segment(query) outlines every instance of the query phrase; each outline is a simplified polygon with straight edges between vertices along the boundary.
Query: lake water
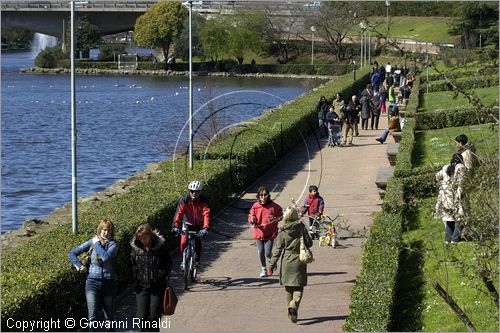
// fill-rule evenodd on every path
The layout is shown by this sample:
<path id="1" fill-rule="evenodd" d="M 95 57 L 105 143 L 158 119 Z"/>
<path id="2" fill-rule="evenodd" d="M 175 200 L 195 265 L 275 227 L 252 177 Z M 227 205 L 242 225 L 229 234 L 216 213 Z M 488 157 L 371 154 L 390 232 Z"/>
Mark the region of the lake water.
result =
<path id="1" fill-rule="evenodd" d="M 186 146 L 188 134 L 186 124 L 188 117 L 188 77 L 176 77 L 76 76 L 77 93 L 78 163 L 78 196 L 83 197 L 107 188 L 118 179 L 126 178 L 136 172 L 144 169 L 150 163 L 170 158 L 179 137 L 181 146 Z M 30 52 L 2 53 L 1 138 L 1 221 L 2 232 L 18 228 L 25 220 L 46 215 L 56 208 L 71 201 L 71 136 L 70 77 L 66 75 L 36 75 L 19 73 L 19 68 L 33 66 L 33 56 Z M 222 128 L 259 115 L 266 109 L 275 107 L 286 101 L 290 100 L 322 83 L 314 80 L 286 79 L 220 78 L 195 77 L 193 81 L 194 111 L 213 99 L 195 115 L 195 127 L 208 115 L 219 110 L 216 121 L 204 124 L 194 140 L 202 139 L 214 131 L 208 128 L 215 123 L 217 128 Z"/>

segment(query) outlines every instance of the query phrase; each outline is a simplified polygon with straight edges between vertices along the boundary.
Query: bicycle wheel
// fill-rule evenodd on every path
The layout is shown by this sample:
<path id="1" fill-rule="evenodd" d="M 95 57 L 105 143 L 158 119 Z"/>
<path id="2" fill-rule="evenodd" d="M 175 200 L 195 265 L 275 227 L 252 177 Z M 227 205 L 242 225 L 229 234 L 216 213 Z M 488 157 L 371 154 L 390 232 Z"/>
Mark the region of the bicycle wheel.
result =
<path id="1" fill-rule="evenodd" d="M 184 289 L 188 291 L 191 282 L 192 256 L 189 249 L 189 245 L 184 251 L 184 270 L 183 274 L 184 282 Z"/>

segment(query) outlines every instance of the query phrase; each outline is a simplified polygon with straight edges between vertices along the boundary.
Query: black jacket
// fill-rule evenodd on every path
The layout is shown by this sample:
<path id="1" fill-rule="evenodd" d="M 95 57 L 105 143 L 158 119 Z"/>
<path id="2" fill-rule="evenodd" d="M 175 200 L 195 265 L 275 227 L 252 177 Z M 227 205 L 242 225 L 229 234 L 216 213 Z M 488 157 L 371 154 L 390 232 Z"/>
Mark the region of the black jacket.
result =
<path id="1" fill-rule="evenodd" d="M 146 250 L 142 242 L 138 240 L 134 236 L 131 242 L 131 252 L 130 257 L 132 270 L 137 289 L 146 288 L 163 288 L 166 284 L 166 279 L 170 274 L 172 264 L 168 248 L 167 248 L 165 240 L 159 233 L 156 233 L 156 237 L 153 238 L 153 242 L 150 251 Z"/>

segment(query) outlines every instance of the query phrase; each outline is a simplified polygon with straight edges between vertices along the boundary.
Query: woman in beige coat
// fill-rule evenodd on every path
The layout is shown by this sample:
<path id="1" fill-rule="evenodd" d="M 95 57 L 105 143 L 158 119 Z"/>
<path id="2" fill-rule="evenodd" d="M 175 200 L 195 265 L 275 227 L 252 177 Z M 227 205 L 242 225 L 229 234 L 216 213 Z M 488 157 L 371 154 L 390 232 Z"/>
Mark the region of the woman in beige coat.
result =
<path id="1" fill-rule="evenodd" d="M 307 265 L 299 262 L 300 242 L 300 238 L 304 237 L 305 246 L 309 248 L 314 244 L 305 226 L 299 218 L 299 211 L 295 208 L 288 207 L 283 216 L 283 223 L 279 228 L 279 233 L 274 243 L 272 256 L 269 263 L 272 268 L 275 269 L 278 261 L 281 260 L 280 279 L 280 285 L 285 285 L 288 316 L 293 323 L 297 323 L 298 310 L 303 294 L 303 289 L 307 284 Z"/>

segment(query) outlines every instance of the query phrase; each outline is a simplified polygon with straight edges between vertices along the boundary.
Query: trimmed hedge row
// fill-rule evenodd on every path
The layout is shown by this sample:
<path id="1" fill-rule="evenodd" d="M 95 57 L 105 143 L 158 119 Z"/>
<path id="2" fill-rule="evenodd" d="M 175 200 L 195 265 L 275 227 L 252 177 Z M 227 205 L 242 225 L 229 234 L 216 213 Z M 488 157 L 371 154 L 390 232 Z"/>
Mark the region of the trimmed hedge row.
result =
<path id="1" fill-rule="evenodd" d="M 463 77 L 491 75 L 498 74 L 498 66 L 494 65 L 496 66 L 490 67 L 478 68 L 478 69 L 462 71 L 457 71 L 439 74 L 430 74 L 428 77 L 429 81 L 444 80 L 445 76 L 450 79 L 455 79 Z M 428 78 L 422 76 L 420 80 L 422 83 Z"/>
<path id="2" fill-rule="evenodd" d="M 236 61 L 222 61 L 220 62 L 197 62 L 193 63 L 193 71 L 237 72 L 246 73 L 260 73 L 283 74 L 298 74 L 339 76 L 349 73 L 353 70 L 352 65 L 348 64 L 319 64 L 315 65 L 301 64 L 259 64 L 253 65 L 249 64 L 245 64 L 240 67 Z M 99 61 L 79 60 L 76 64 L 77 68 L 86 69 L 118 69 L 118 62 L 106 61 Z M 161 70 L 165 69 L 165 63 L 159 63 L 139 61 L 137 70 Z M 168 67 L 175 71 L 189 71 L 189 63 L 174 63 Z M 70 61 L 67 59 L 57 61 L 57 67 L 64 68 L 70 68 Z"/>
<path id="3" fill-rule="evenodd" d="M 389 332 L 392 319 L 392 311 L 399 265 L 399 257 L 402 241 L 402 215 L 383 211 L 375 217 L 374 222 L 370 230 L 370 235 L 365 245 L 362 260 L 362 271 L 357 277 L 351 292 L 350 314 L 343 326 L 343 331 L 374 332 Z"/>
<path id="4" fill-rule="evenodd" d="M 492 117 L 491 112 L 487 109 L 478 110 L 470 107 L 465 107 L 463 108 L 455 108 L 425 112 L 420 112 L 415 115 L 417 125 L 415 129 L 419 130 L 438 129 L 449 127 L 457 127 L 475 124 L 483 124 L 497 121 Z M 498 106 L 493 109 L 495 114 L 498 114 Z"/>
<path id="5" fill-rule="evenodd" d="M 498 86 L 499 82 L 498 74 L 492 76 L 488 76 L 472 77 L 462 78 L 458 79 L 453 82 L 458 88 L 463 89 L 472 89 L 490 87 L 494 86 Z M 454 90 L 454 88 L 448 81 L 444 80 L 437 80 L 439 81 L 434 81 L 424 84 L 422 88 L 424 90 L 428 89 L 429 92 L 448 91 Z"/>
<path id="6" fill-rule="evenodd" d="M 233 169 L 239 170 L 239 174 L 246 183 L 261 175 L 255 173 L 254 166 L 241 164 L 244 159 L 222 159 L 195 161 L 194 170 L 189 170 L 186 161 L 165 161 L 160 164 L 159 171 L 151 176 L 147 181 L 132 188 L 125 194 L 115 196 L 112 200 L 91 205 L 82 204 L 79 213 L 79 235 L 72 235 L 70 221 L 30 240 L 18 248 L 4 254 L 1 265 L 2 273 L 2 329 L 6 330 L 6 320 L 10 318 L 17 320 L 34 320 L 70 317 L 75 318 L 84 317 L 86 313 L 84 294 L 85 277 L 76 272 L 67 258 L 67 254 L 70 249 L 93 236 L 99 220 L 107 217 L 115 222 L 117 227 L 116 238 L 120 243 L 120 249 L 117 261 L 117 270 L 120 287 L 126 285 L 131 275 L 127 262 L 129 250 L 129 241 L 138 224 L 150 223 L 158 227 L 169 238 L 170 228 L 179 197 L 184 192 L 186 183 L 192 179 L 202 179 L 205 184 L 206 194 L 210 197 L 212 210 L 216 211 L 231 200 L 230 195 L 234 192 Z M 266 128 L 267 124 L 273 124 L 278 114 L 288 141 L 293 139 L 289 129 L 300 130 L 297 124 L 305 118 L 315 115 L 313 109 L 320 95 L 332 95 L 338 91 L 348 91 L 352 83 L 350 75 L 314 90 L 310 95 L 299 97 L 299 103 L 302 113 L 293 107 L 294 102 L 284 106 L 255 122 Z M 263 165 L 270 166 L 278 157 L 274 153 L 267 156 L 267 160 L 255 151 L 266 147 L 258 141 L 262 134 L 253 132 L 253 136 L 245 137 L 251 145 L 236 145 L 234 153 L 240 157 L 251 151 Z M 353 85 L 357 88 L 367 81 L 368 68 L 361 79 Z M 285 141 L 286 152 L 291 150 L 292 143 Z M 247 132 L 239 131 L 232 135 L 237 138 Z M 310 133 L 310 129 L 305 129 L 304 136 Z M 236 139 L 225 138 L 227 143 Z M 277 140 L 277 135 L 272 134 L 273 140 Z M 310 125 L 302 123 L 302 128 Z M 302 104 L 306 100 L 309 104 Z"/>

